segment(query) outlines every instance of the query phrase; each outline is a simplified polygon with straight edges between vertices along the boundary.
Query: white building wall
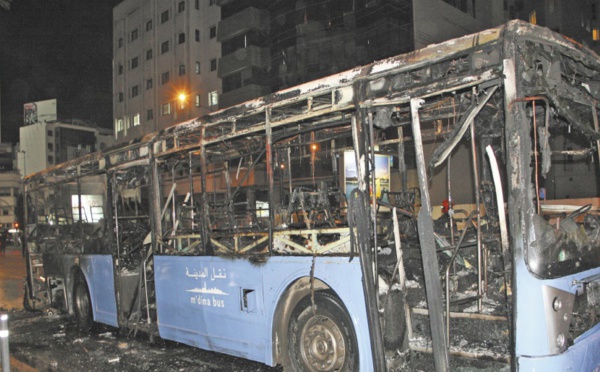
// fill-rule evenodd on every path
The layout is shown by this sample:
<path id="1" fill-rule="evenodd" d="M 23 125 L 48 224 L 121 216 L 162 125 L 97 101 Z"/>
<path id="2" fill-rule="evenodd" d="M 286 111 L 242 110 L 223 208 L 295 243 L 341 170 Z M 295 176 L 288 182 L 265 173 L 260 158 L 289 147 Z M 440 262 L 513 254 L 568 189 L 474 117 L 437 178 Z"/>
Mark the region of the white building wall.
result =
<path id="1" fill-rule="evenodd" d="M 19 174 L 15 171 L 10 172 L 4 172 L 0 173 L 0 230 L 5 230 L 13 227 L 13 223 L 17 220 L 15 214 L 15 208 L 17 204 L 18 197 L 21 192 L 21 187 Z"/>
<path id="2" fill-rule="evenodd" d="M 17 167 L 21 175 L 27 175 L 38 172 L 55 165 L 59 160 L 56 156 L 58 151 L 65 150 L 60 148 L 62 141 L 57 141 L 56 132 L 56 128 L 61 128 L 73 130 L 80 132 L 89 132 L 93 133 L 95 140 L 95 151 L 114 145 L 114 136 L 110 130 L 87 125 L 77 125 L 68 123 L 56 122 L 52 123 L 39 123 L 26 126 L 20 128 L 20 137 L 19 150 L 16 155 L 17 159 Z M 88 144 L 84 146 L 76 146 L 72 143 L 69 148 L 66 148 L 68 160 L 88 153 L 92 151 L 92 147 Z M 48 161 L 51 157 L 52 162 Z M 48 149 L 50 145 L 52 149 Z"/>
<path id="3" fill-rule="evenodd" d="M 210 60 L 220 58 L 220 44 L 210 36 L 210 27 L 216 26 L 220 18 L 220 7 L 203 0 L 187 0 L 183 11 L 178 10 L 181 0 L 126 0 L 113 9 L 113 34 L 114 38 L 113 69 L 113 111 L 116 139 L 120 141 L 132 139 L 147 133 L 160 130 L 177 123 L 206 114 L 217 107 L 208 108 L 208 92 L 217 90 L 221 94 L 221 84 L 216 71 L 210 70 Z M 187 98 L 183 108 L 176 100 L 179 93 L 185 93 Z M 139 94 L 133 98 L 131 91 L 134 86 L 139 86 Z M 162 109 L 164 104 L 170 104 L 170 113 L 163 114 Z M 135 69 L 131 67 L 131 59 L 138 57 L 138 65 Z M 162 24 L 161 20 L 163 12 L 169 12 L 168 20 Z M 169 73 L 169 81 L 165 84 L 161 82 L 164 73 Z M 133 118 L 139 114 L 140 126 L 134 126 Z M 169 46 L 168 51 L 164 54 L 161 47 L 167 41 Z M 117 131 L 117 123 L 122 119 L 123 127 L 121 131 Z M 137 29 L 137 39 L 132 40 L 132 32 Z M 200 62 L 200 73 L 196 73 L 196 62 Z M 180 66 L 184 66 L 185 74 L 180 75 Z M 186 40 L 180 43 L 179 37 L 182 33 Z M 152 58 L 148 59 L 146 54 L 152 49 Z M 119 75 L 119 65 L 123 65 L 123 73 Z M 119 101 L 119 93 L 123 93 L 123 101 Z M 196 29 L 201 35 L 196 41 Z M 119 46 L 119 39 L 123 39 L 123 46 Z M 149 80 L 153 82 L 150 89 L 147 84 Z M 196 106 L 196 95 L 201 101 Z M 153 27 L 147 27 L 150 21 Z"/>
<path id="4" fill-rule="evenodd" d="M 47 136 L 47 124 L 43 123 L 31 124 L 33 125 L 24 126 L 20 128 L 20 151 L 18 158 L 19 169 L 26 175 L 40 171 L 47 168 L 47 145 L 48 141 Z"/>

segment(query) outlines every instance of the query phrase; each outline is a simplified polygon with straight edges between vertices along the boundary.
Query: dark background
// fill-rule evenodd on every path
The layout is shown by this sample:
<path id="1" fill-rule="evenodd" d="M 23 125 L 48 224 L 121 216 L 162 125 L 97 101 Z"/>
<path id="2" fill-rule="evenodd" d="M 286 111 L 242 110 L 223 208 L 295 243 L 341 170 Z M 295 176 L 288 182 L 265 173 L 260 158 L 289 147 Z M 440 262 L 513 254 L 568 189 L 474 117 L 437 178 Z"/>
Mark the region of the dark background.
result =
<path id="1" fill-rule="evenodd" d="M 102 127 L 112 128 L 112 10 L 121 0 L 14 0 L 9 11 L 0 8 L 0 71 L 2 142 L 18 142 L 19 128 L 23 122 L 23 103 L 57 98 L 58 119 L 81 119 L 91 121 Z"/>

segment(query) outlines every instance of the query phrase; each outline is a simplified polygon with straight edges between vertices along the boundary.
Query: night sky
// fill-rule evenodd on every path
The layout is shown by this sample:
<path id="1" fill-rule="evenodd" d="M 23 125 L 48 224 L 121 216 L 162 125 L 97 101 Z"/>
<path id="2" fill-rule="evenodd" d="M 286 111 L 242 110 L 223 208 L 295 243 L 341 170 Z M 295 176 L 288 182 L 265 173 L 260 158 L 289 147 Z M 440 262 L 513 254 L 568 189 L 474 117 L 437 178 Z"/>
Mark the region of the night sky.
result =
<path id="1" fill-rule="evenodd" d="M 122 0 L 13 0 L 10 11 L 0 9 L 0 74 L 2 129 L 2 142 L 18 142 L 18 129 L 23 123 L 23 103 L 57 98 L 58 119 L 70 119 L 74 118 L 92 121 L 102 127 L 112 128 L 112 8 Z"/>

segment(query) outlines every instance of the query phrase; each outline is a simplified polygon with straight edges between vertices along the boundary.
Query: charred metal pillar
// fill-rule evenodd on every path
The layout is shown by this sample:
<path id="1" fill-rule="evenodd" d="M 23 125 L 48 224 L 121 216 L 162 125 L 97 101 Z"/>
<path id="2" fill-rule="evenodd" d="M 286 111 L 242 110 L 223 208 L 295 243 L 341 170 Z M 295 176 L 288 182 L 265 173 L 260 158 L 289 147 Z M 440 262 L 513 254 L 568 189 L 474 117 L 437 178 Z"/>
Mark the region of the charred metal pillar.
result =
<path id="1" fill-rule="evenodd" d="M 401 176 L 402 184 L 402 191 L 405 192 L 407 191 L 407 175 L 406 171 L 407 169 L 405 156 L 405 152 L 404 135 L 402 127 L 398 127 L 397 131 L 398 135 L 398 166 L 399 172 Z"/>
<path id="2" fill-rule="evenodd" d="M 358 239 L 358 248 L 363 278 L 363 290 L 366 304 L 366 308 L 374 367 L 374 371 L 386 371 L 386 365 L 378 309 L 377 292 L 375 283 L 376 275 L 374 263 L 372 256 L 374 254 L 371 245 L 371 239 L 367 239 L 367 244 L 362 243 L 366 237 L 362 239 Z M 362 199 L 363 203 L 357 203 L 357 208 L 363 208 L 365 213 L 362 214 L 368 217 L 368 211 L 369 207 L 366 201 L 368 197 L 368 182 L 366 181 L 367 163 L 367 153 L 364 141 L 365 135 L 362 121 L 353 116 L 351 121 L 353 142 L 354 144 L 357 174 L 358 180 L 358 190 L 365 196 Z M 368 224 L 368 221 L 361 221 L 360 223 Z M 348 211 L 353 213 L 357 211 Z"/>
<path id="3" fill-rule="evenodd" d="M 209 212 L 207 196 L 206 180 L 207 174 L 207 170 L 206 151 L 204 143 L 205 133 L 205 128 L 203 125 L 201 129 L 200 142 L 200 168 L 201 190 L 201 199 L 202 203 L 201 210 L 202 219 L 201 220 L 201 234 L 203 246 L 204 253 L 206 254 L 209 246 L 210 238 L 209 234 L 210 230 L 209 221 Z"/>
<path id="4" fill-rule="evenodd" d="M 430 322 L 434 360 L 436 371 L 447 371 L 449 367 L 448 347 L 445 336 L 443 312 L 443 299 L 439 273 L 439 268 L 434 237 L 433 221 L 431 213 L 431 204 L 428 187 L 419 115 L 418 111 L 424 101 L 420 99 L 411 99 L 411 107 L 412 127 L 415 149 L 418 178 L 421 196 L 421 208 L 418 215 L 418 230 L 420 243 Z"/>
<path id="5" fill-rule="evenodd" d="M 266 138 L 266 163 L 267 177 L 269 185 L 269 194 L 268 192 L 269 203 L 268 207 L 269 215 L 268 238 L 269 238 L 268 247 L 269 251 L 272 251 L 273 238 L 274 214 L 274 180 L 273 165 L 272 142 L 271 113 L 270 107 L 265 110 Z M 290 177 L 291 179 L 291 172 Z"/>
<path id="6" fill-rule="evenodd" d="M 151 248 L 153 253 L 158 253 L 158 244 L 157 235 L 162 235 L 161 201 L 161 194 L 160 181 L 157 162 L 154 156 L 154 149 L 150 148 L 150 159 L 149 163 L 151 174 L 151 214 L 150 212 L 151 220 Z"/>
<path id="7" fill-rule="evenodd" d="M 79 237 L 79 242 L 80 252 L 84 253 L 83 252 L 83 248 L 84 232 L 83 228 L 82 209 L 82 204 L 81 173 L 81 167 L 79 164 L 77 167 L 77 180 L 76 178 L 77 186 L 78 207 Z"/>

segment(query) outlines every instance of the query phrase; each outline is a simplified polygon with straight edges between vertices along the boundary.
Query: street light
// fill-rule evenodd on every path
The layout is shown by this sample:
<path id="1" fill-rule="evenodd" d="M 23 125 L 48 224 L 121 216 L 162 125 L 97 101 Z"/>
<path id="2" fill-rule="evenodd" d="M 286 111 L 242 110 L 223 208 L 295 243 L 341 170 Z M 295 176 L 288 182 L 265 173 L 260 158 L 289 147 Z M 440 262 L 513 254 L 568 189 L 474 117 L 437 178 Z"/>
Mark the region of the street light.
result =
<path id="1" fill-rule="evenodd" d="M 183 92 L 182 92 L 178 94 L 178 100 L 180 104 L 180 109 L 183 109 L 187 100 L 187 95 Z"/>

